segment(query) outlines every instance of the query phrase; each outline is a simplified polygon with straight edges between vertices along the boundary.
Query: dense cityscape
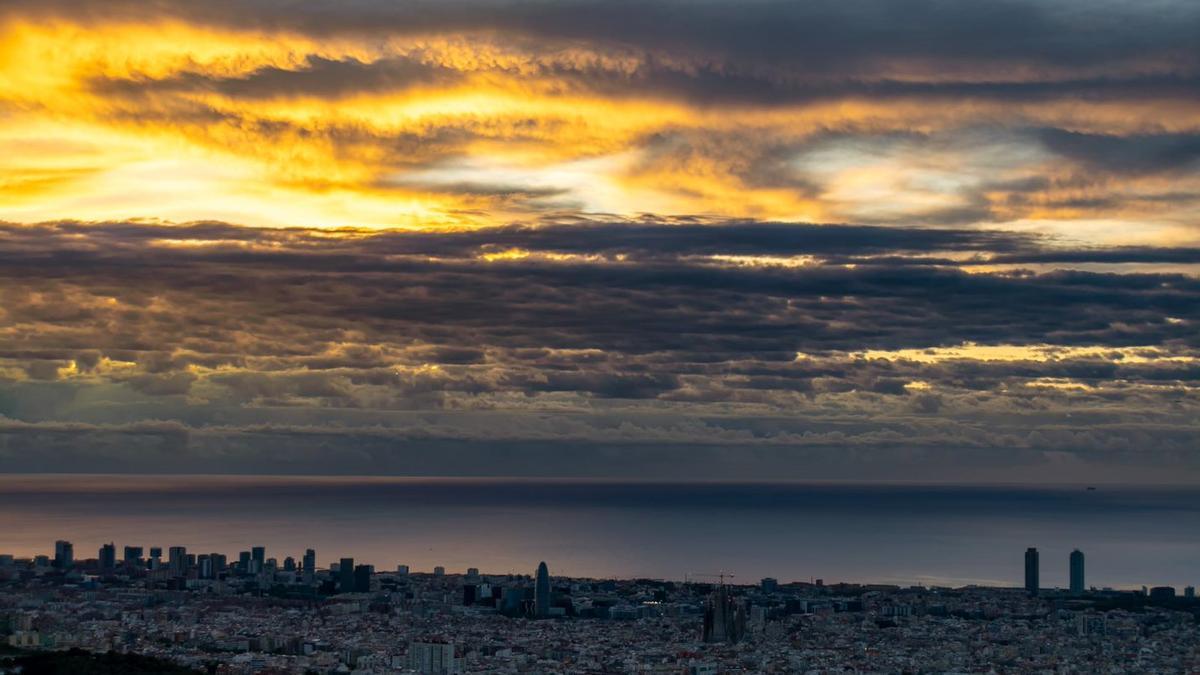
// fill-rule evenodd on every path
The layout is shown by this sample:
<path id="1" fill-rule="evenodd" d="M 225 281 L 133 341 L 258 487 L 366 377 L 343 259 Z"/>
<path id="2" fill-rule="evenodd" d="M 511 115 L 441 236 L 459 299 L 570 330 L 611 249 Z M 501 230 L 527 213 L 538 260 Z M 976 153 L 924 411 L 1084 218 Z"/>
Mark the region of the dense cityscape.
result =
<path id="1" fill-rule="evenodd" d="M 0 630 L 9 655 L 84 650 L 90 653 L 138 654 L 206 673 L 667 673 L 683 675 L 725 673 L 914 673 L 935 672 L 1174 673 L 1200 669 L 1200 609 L 1193 587 L 1126 590 L 1087 588 L 1083 552 L 1070 553 L 1068 589 L 1045 589 L 1040 582 L 1041 560 L 1035 547 L 1024 552 L 1024 588 L 967 586 L 960 588 L 812 582 L 736 584 L 732 573 L 698 574 L 684 581 L 580 579 L 553 576 L 544 561 L 531 576 L 485 574 L 479 570 L 415 572 L 402 564 L 385 571 L 346 557 L 319 567 L 315 550 L 277 560 L 260 545 L 231 559 L 220 553 L 195 554 L 180 545 L 170 548 L 103 545 L 95 558 L 79 559 L 70 541 L 57 541 L 52 552 L 26 559 L 0 554 Z M 0 672 L 21 672 L 19 668 L 0 659 Z"/>

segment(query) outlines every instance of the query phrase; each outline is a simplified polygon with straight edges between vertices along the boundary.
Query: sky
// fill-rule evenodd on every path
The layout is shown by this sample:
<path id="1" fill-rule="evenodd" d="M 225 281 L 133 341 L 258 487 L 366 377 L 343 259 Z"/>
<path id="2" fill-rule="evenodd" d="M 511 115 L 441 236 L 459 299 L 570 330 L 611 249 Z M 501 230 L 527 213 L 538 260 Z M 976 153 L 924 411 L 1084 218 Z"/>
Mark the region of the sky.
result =
<path id="1" fill-rule="evenodd" d="M 529 0 L 159 1 L 8 0 L 0 6 L 0 471 L 56 471 L 576 476 L 641 478 L 1189 482 L 1200 478 L 1200 5 L 1180 0 L 831 1 Z"/>

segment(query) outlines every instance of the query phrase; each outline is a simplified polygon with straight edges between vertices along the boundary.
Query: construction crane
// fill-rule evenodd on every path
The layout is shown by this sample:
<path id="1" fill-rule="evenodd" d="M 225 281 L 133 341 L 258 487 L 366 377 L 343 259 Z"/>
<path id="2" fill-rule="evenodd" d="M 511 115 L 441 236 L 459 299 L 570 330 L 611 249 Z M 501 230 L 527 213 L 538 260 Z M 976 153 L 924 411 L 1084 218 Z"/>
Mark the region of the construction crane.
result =
<path id="1" fill-rule="evenodd" d="M 717 573 L 695 573 L 685 574 L 684 583 L 691 583 L 692 578 L 697 577 L 714 578 L 718 578 L 721 585 L 725 585 L 725 578 L 735 578 L 734 574 L 722 571 Z"/>

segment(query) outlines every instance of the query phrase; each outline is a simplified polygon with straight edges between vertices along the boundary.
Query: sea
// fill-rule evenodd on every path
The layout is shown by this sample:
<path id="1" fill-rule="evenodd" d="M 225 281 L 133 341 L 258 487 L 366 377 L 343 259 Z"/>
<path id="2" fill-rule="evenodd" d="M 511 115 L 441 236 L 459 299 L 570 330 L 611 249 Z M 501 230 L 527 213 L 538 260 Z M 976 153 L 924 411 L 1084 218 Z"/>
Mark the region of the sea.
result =
<path id="1" fill-rule="evenodd" d="M 1172 486 L 993 485 L 869 483 L 639 482 L 573 479 L 9 474 L 0 476 L 0 551 L 21 557 L 52 553 L 56 539 L 73 541 L 77 558 L 95 557 L 101 544 L 152 546 L 186 546 L 189 552 L 236 554 L 253 546 L 266 546 L 268 557 L 301 559 L 306 548 L 315 549 L 320 567 L 347 556 L 383 571 L 405 564 L 415 573 L 443 566 L 450 574 L 474 567 L 491 574 L 532 573 L 543 560 L 555 576 L 710 580 L 724 574 L 731 583 L 757 583 L 761 580 L 884 583 L 908 585 L 1021 585 L 1026 547 L 1039 549 L 1042 587 L 1066 587 L 1070 551 L 1085 552 L 1087 586 L 1119 588 L 1170 585 L 1180 588 L 1200 582 L 1200 488 Z"/>

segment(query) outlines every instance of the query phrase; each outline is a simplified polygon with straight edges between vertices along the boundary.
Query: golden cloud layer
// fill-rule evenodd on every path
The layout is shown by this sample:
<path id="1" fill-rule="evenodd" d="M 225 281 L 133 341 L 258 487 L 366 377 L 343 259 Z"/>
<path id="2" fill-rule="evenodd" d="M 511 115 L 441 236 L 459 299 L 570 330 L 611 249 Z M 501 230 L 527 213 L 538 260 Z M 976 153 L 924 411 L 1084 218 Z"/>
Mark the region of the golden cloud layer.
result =
<path id="1" fill-rule="evenodd" d="M 929 224 L 985 222 L 1107 243 L 1194 243 L 1200 177 L 1184 164 L 1128 173 L 1105 171 L 1045 146 L 1030 129 L 1048 128 L 1097 140 L 1200 133 L 1200 104 L 1193 96 L 1016 97 L 971 94 L 971 87 L 1046 83 L 1071 78 L 1160 76 L 1174 65 L 1153 59 L 1071 69 L 956 65 L 921 58 L 895 59 L 873 71 L 876 89 L 837 88 L 811 74 L 730 65 L 586 40 L 537 41 L 499 31 L 406 33 L 389 36 L 359 30 L 317 35 L 294 28 L 238 28 L 177 18 L 33 21 L 16 14 L 0 26 L 0 218 L 11 220 L 154 218 L 173 220 L 217 219 L 259 225 L 458 228 L 575 212 L 692 214 L 761 219 Z M 766 95 L 707 97 L 704 91 L 747 80 Z M 898 93 L 879 95 L 885 83 Z"/>

